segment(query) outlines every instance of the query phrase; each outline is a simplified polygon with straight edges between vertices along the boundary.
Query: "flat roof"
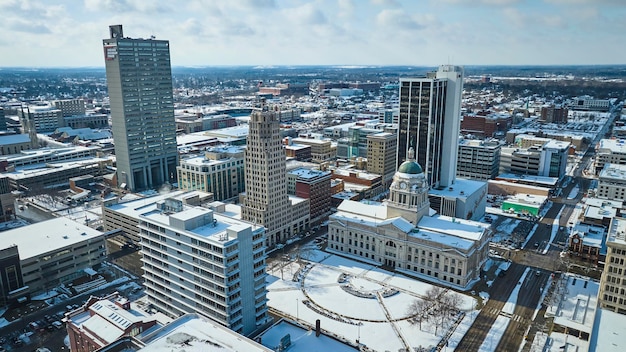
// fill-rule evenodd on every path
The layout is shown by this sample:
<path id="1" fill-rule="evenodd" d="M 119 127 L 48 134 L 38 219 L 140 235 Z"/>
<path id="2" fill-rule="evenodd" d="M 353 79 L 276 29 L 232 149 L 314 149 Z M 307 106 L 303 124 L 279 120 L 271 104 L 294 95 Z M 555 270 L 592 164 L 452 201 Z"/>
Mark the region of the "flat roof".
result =
<path id="1" fill-rule="evenodd" d="M 130 200 L 119 203 L 112 204 L 105 207 L 107 208 L 133 218 L 138 219 L 141 214 L 156 208 L 156 203 L 169 198 L 174 198 L 179 199 L 184 195 L 186 196 L 191 194 L 195 191 L 187 192 L 178 190 L 170 193 L 158 194 L 146 197 L 140 197 L 139 195 L 130 193 L 125 195 L 123 199 L 131 199 Z"/>
<path id="2" fill-rule="evenodd" d="M 606 237 L 606 229 L 602 227 L 579 223 L 574 226 L 574 227 L 572 232 L 570 236 L 571 238 L 574 234 L 578 234 L 581 239 L 582 237 L 583 245 L 593 247 L 599 248 L 603 249 L 603 253 L 606 253 L 605 241 Z"/>
<path id="3" fill-rule="evenodd" d="M 243 138 L 247 137 L 249 133 L 249 124 L 241 124 L 241 125 L 212 130 L 208 130 L 200 132 L 197 132 L 209 136 L 218 137 Z"/>
<path id="4" fill-rule="evenodd" d="M 618 209 L 621 209 L 623 205 L 623 201 L 612 200 L 596 198 L 586 198 L 585 203 L 585 205 L 599 207 L 610 207 Z"/>
<path id="5" fill-rule="evenodd" d="M 16 167 L 14 171 L 7 172 L 3 173 L 9 178 L 17 180 L 42 175 L 56 173 L 64 170 L 68 170 L 94 164 L 100 162 L 112 160 L 108 158 L 88 157 L 89 158 L 84 158 L 60 162 L 49 162 Z"/>
<path id="6" fill-rule="evenodd" d="M 593 331 L 590 340 L 590 352 L 622 352 L 624 348 L 623 342 L 626 335 L 626 324 L 624 324 L 624 315 L 605 309 L 597 309 Z"/>
<path id="7" fill-rule="evenodd" d="M 309 180 L 312 179 L 332 174 L 331 173 L 327 171 L 315 170 L 301 167 L 299 168 L 288 171 L 288 173 L 296 175 L 300 178 Z"/>
<path id="8" fill-rule="evenodd" d="M 193 228 L 187 229 L 177 229 L 183 230 L 192 235 L 223 244 L 237 238 L 229 235 L 228 229 L 233 229 L 236 233 L 249 227 L 253 231 L 261 227 L 240 220 L 221 215 L 209 209 L 198 207 L 194 207 L 183 205 L 183 210 L 172 214 L 167 213 L 155 208 L 145 213 L 141 214 L 141 217 L 168 227 L 174 227 L 170 225 L 170 217 L 183 221 L 188 220 L 202 216 L 212 216 L 214 222 L 209 222 Z"/>
<path id="9" fill-rule="evenodd" d="M 560 295 L 560 299 L 552 300 L 553 304 L 547 308 L 546 316 L 554 316 L 554 323 L 566 327 L 577 330 L 582 332 L 591 333 L 593 329 L 595 316 L 597 307 L 597 297 L 599 289 L 599 283 L 586 277 L 582 277 L 567 273 L 560 280 L 555 283 L 558 288 L 556 295 Z"/>
<path id="10" fill-rule="evenodd" d="M 524 194 L 518 193 L 508 197 L 504 202 L 509 203 L 514 203 L 524 205 L 529 205 L 538 207 L 545 203 L 548 197 L 539 195 L 529 194 Z"/>
<path id="11" fill-rule="evenodd" d="M 434 195 L 446 197 L 462 198 L 466 198 L 479 190 L 483 187 L 486 187 L 487 182 L 483 181 L 478 181 L 461 178 L 456 178 L 455 182 L 452 186 L 441 189 L 440 190 L 432 188 L 428 191 L 428 195 Z"/>
<path id="12" fill-rule="evenodd" d="M 457 237 L 474 241 L 479 241 L 484 235 L 486 229 L 490 228 L 489 224 L 468 220 L 459 219 L 441 215 L 436 215 L 434 216 L 423 216 L 418 225 L 418 227 L 428 229 L 434 232 L 443 232 Z"/>
<path id="13" fill-rule="evenodd" d="M 626 182 L 626 165 L 615 164 L 611 164 L 607 163 L 599 173 L 599 178 L 604 179 L 613 179 L 619 181 L 621 183 Z"/>
<path id="14" fill-rule="evenodd" d="M 564 149 L 568 148 L 571 144 L 570 142 L 566 141 L 560 141 L 552 139 L 551 138 L 548 142 L 543 145 L 543 148 L 558 149 Z"/>
<path id="15" fill-rule="evenodd" d="M 626 154 L 626 141 L 623 139 L 601 139 L 598 144 L 596 150 L 601 151 L 599 150 L 606 149 L 614 153 Z"/>
<path id="16" fill-rule="evenodd" d="M 21 143 L 29 143 L 30 141 L 30 136 L 27 134 L 8 134 L 6 135 L 0 135 L 0 145 L 9 145 Z"/>
<path id="17" fill-rule="evenodd" d="M 64 217 L 60 217 L 9 230 L 0 233 L 0 248 L 5 248 L 13 245 L 17 245 L 21 261 L 39 256 L 45 253 L 54 252 L 58 250 L 81 242 L 100 237 L 104 233 Z"/>
<path id="18" fill-rule="evenodd" d="M 262 343 L 269 348 L 275 348 L 280 345 L 280 340 L 289 333 L 292 345 L 289 349 L 295 352 L 318 351 L 350 352 L 359 350 L 355 348 L 323 334 L 318 337 L 308 329 L 302 328 L 284 320 L 281 320 L 260 335 Z"/>
<path id="19" fill-rule="evenodd" d="M 255 342 L 229 329 L 200 316 L 196 314 L 186 314 L 160 329 L 144 339 L 145 346 L 138 351 L 143 352 L 170 352 L 174 351 L 197 352 L 210 352 L 214 351 L 229 352 L 237 352 L 241 351 L 252 352 L 272 352 L 273 350 Z"/>
<path id="20" fill-rule="evenodd" d="M 504 173 L 497 176 L 497 179 L 502 179 L 515 182 L 516 181 L 520 181 L 538 184 L 548 186 L 554 187 L 558 181 L 558 177 L 552 177 L 529 175 L 519 175 L 507 173 Z"/>
<path id="21" fill-rule="evenodd" d="M 601 220 L 605 218 L 614 218 L 617 214 L 617 209 L 612 207 L 605 207 L 587 206 L 584 213 L 585 218 L 589 218 L 594 219 Z"/>
<path id="22" fill-rule="evenodd" d="M 623 246 L 626 245 L 626 218 L 620 217 L 614 217 L 611 221 L 608 233 L 607 243 L 613 242 L 619 244 Z"/>

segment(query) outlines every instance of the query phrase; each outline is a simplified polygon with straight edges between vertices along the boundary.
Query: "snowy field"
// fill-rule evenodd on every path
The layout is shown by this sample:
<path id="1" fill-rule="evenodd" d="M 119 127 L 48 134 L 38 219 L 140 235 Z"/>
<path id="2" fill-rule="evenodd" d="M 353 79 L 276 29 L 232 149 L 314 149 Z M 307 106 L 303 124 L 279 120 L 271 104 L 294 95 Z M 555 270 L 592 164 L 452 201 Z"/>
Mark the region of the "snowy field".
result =
<path id="1" fill-rule="evenodd" d="M 355 344 L 357 339 L 368 348 L 379 351 L 395 351 L 409 347 L 435 347 L 448 332 L 448 328 L 461 316 L 450 316 L 443 325 L 436 326 L 431 322 L 424 322 L 421 326 L 409 323 L 408 307 L 411 303 L 421 298 L 432 285 L 397 274 L 387 272 L 375 266 L 332 255 L 317 253 L 312 256 L 321 259 L 321 263 L 304 263 L 290 262 L 281 268 L 275 267 L 268 269 L 268 306 L 282 312 L 286 315 L 309 326 L 314 326 L 317 319 L 321 320 L 321 328 L 327 332 L 333 332 L 335 338 Z M 476 305 L 476 300 L 470 296 L 460 295 L 462 299 L 461 310 L 472 311 Z M 466 314 L 458 329 L 467 329 L 473 320 L 475 315 Z M 345 290 L 346 284 L 365 296 L 360 296 Z M 460 330 L 452 335 L 460 339 L 464 333 Z"/>

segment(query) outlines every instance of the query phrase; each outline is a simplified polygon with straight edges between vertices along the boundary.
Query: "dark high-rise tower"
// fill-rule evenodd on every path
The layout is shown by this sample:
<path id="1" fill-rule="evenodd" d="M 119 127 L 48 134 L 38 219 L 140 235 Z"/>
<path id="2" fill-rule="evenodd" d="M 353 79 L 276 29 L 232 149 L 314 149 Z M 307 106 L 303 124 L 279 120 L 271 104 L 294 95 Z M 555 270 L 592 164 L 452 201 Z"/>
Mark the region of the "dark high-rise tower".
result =
<path id="1" fill-rule="evenodd" d="M 110 38 L 103 40 L 105 63 L 111 111 L 112 127 L 116 151 L 118 184 L 125 185 L 132 191 L 158 187 L 165 183 L 174 181 L 176 173 L 177 157 L 176 132 L 174 114 L 169 42 L 165 40 L 145 39 L 135 39 L 124 37 L 121 25 L 110 26 Z"/>
<path id="2" fill-rule="evenodd" d="M 284 146 L 281 140 L 279 130 L 279 120 L 276 114 L 270 111 L 257 111 L 250 114 L 249 131 L 245 153 L 245 180 L 246 196 L 241 207 L 243 220 L 264 226 L 266 230 L 266 237 L 268 246 L 283 242 L 290 235 L 292 218 L 291 204 L 287 194 L 286 169 L 286 164 Z"/>
<path id="3" fill-rule="evenodd" d="M 437 72 L 429 73 L 425 78 L 400 78 L 400 109 L 398 135 L 397 166 L 407 160 L 407 152 L 411 146 L 416 149 L 416 162 L 424 168 L 428 184 L 432 188 L 448 187 L 454 182 L 456 175 L 456 165 L 461 112 L 461 98 L 463 87 L 463 68 L 458 66 L 442 65 Z"/>

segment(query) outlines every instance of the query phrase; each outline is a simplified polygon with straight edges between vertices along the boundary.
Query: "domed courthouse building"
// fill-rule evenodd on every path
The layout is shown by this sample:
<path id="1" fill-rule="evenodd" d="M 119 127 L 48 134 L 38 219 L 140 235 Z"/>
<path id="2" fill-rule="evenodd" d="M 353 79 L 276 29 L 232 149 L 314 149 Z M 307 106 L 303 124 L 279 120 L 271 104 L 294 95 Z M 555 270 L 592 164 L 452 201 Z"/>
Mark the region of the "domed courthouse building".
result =
<path id="1" fill-rule="evenodd" d="M 389 198 L 384 202 L 360 202 L 344 200 L 329 220 L 329 236 L 327 250 L 363 261 L 386 267 L 439 284 L 466 291 L 479 279 L 481 269 L 488 257 L 489 241 L 489 225 L 469 220 L 461 220 L 446 216 L 431 214 L 428 192 L 429 188 L 423 169 L 414 159 L 414 154 L 411 147 L 406 161 L 399 166 L 390 188 Z"/>

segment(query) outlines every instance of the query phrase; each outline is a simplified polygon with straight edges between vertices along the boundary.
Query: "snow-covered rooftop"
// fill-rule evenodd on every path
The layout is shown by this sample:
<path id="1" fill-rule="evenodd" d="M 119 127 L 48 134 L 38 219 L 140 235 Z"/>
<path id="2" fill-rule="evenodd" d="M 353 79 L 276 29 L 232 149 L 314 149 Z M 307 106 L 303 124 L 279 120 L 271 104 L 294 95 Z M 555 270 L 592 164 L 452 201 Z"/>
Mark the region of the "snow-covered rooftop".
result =
<path id="1" fill-rule="evenodd" d="M 598 144 L 596 149 L 599 151 L 606 150 L 610 151 L 612 153 L 626 154 L 626 144 L 624 139 L 601 139 Z"/>
<path id="2" fill-rule="evenodd" d="M 554 294 L 557 298 L 553 303 L 546 311 L 546 316 L 553 316 L 555 324 L 574 329 L 582 332 L 591 333 L 594 325 L 594 321 L 597 307 L 597 297 L 599 289 L 599 283 L 587 278 L 566 274 L 556 283 L 557 288 Z"/>
<path id="3" fill-rule="evenodd" d="M 614 179 L 623 183 L 626 179 L 626 165 L 615 164 L 611 164 L 607 163 L 604 167 L 599 174 L 600 179 Z"/>
<path id="4" fill-rule="evenodd" d="M 186 314 L 167 325 L 144 339 L 145 347 L 141 348 L 138 352 L 170 352 L 175 351 L 184 352 L 238 352 L 242 351 L 251 352 L 271 352 L 272 350 L 261 345 L 227 328 L 195 314 Z"/>
<path id="5" fill-rule="evenodd" d="M 96 230 L 87 226 L 64 217 L 61 217 L 52 219 L 10 230 L 3 232 L 0 237 L 0 248 L 6 248 L 12 245 L 17 245 L 21 261 L 31 258 L 36 257 L 44 253 L 51 252 L 85 241 L 91 240 L 102 236 L 102 232 Z"/>
<path id="6" fill-rule="evenodd" d="M 598 309 L 596 313 L 595 322 L 592 335 L 591 336 L 589 352 L 622 352 L 624 349 L 626 338 L 626 324 L 624 324 L 625 319 L 624 315 L 605 309 Z"/>

